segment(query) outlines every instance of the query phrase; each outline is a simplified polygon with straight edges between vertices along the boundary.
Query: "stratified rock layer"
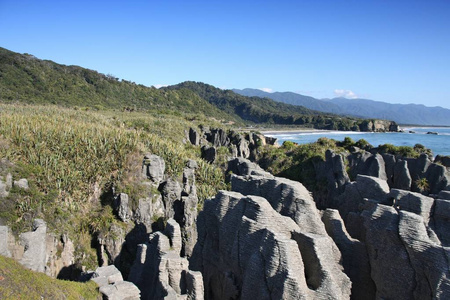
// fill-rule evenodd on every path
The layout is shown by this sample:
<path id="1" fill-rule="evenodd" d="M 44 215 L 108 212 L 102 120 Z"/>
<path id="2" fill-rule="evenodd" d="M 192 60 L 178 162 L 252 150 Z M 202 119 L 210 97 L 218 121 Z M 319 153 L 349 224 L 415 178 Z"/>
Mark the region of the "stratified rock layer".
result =
<path id="1" fill-rule="evenodd" d="M 350 281 L 335 261 L 336 255 L 329 243 L 333 243 L 328 236 L 302 230 L 291 218 L 280 215 L 265 198 L 254 196 L 245 196 L 236 192 L 221 191 L 214 199 L 207 200 L 198 220 L 199 239 L 191 261 L 193 268 L 202 271 L 204 277 L 205 295 L 210 299 L 312 299 L 321 298 L 348 299 L 350 292 Z"/>

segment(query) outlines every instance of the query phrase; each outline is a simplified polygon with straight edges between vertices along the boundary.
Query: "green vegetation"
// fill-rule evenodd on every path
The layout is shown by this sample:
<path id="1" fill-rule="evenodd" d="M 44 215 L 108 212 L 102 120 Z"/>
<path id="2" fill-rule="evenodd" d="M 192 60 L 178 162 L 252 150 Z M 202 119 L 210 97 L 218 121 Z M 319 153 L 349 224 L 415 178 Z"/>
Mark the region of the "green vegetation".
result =
<path id="1" fill-rule="evenodd" d="M 101 295 L 98 291 L 97 285 L 92 281 L 85 283 L 73 282 L 54 279 L 40 273 L 28 270 L 14 260 L 0 255 L 0 299 L 62 299 L 102 299 Z"/>
<path id="2" fill-rule="evenodd" d="M 404 146 L 395 146 L 391 144 L 383 144 L 385 145 L 381 145 L 377 148 L 383 153 L 388 153 L 399 156 L 411 158 L 415 158 L 419 157 L 421 153 L 427 154 L 431 158 L 432 154 L 431 150 L 420 144 L 416 144 L 414 147 Z"/>
<path id="3" fill-rule="evenodd" d="M 180 116 L 188 116 L 192 121 L 207 116 L 226 123 L 259 123 L 293 125 L 336 130 L 360 130 L 361 126 L 368 122 L 361 119 L 341 116 L 314 111 L 301 106 L 296 106 L 274 101 L 268 98 L 250 97 L 241 96 L 230 90 L 222 90 L 203 83 L 191 82 L 185 82 L 165 88 L 158 89 L 119 79 L 111 75 L 105 75 L 82 67 L 61 65 L 51 61 L 38 59 L 32 55 L 16 53 L 0 47 L 0 101 L 7 103 L 48 104 L 53 104 L 81 109 L 101 110 L 110 109 L 129 111 L 155 112 Z"/>
<path id="4" fill-rule="evenodd" d="M 201 202 L 206 198 L 214 195 L 218 189 L 226 189 L 224 174 L 218 166 L 201 162 L 199 148 L 182 143 L 185 128 L 198 125 L 199 121 L 188 120 L 173 115 L 153 114 L 137 112 L 92 111 L 76 110 L 50 106 L 8 105 L 2 104 L 0 108 L 0 156 L 13 163 L 14 178 L 27 178 L 31 184 L 28 191 L 12 190 L 10 194 L 0 205 L 0 217 L 10 225 L 16 234 L 30 228 L 33 218 L 40 217 L 47 221 L 49 229 L 56 233 L 68 233 L 76 245 L 76 255 L 82 264 L 95 267 L 95 250 L 90 248 L 91 237 L 96 231 L 107 232 L 116 221 L 109 206 L 111 197 L 99 195 L 100 190 L 106 194 L 111 186 L 115 186 L 117 192 L 125 191 L 130 193 L 130 198 L 136 200 L 145 192 L 136 187 L 133 174 L 140 172 L 143 155 L 147 153 L 153 153 L 163 157 L 166 163 L 166 174 L 175 178 L 180 178 L 186 162 L 191 158 L 200 162 L 197 171 L 197 190 Z"/>
<path id="5" fill-rule="evenodd" d="M 421 193 L 430 191 L 429 190 L 429 183 L 427 179 L 425 178 L 422 178 L 415 180 L 414 183 L 417 187 Z"/>
<path id="6" fill-rule="evenodd" d="M 268 98 L 251 97 L 247 97 L 237 94 L 230 90 L 222 90 L 213 86 L 199 82 L 188 81 L 172 86 L 164 88 L 165 91 L 179 91 L 185 93 L 187 90 L 193 92 L 228 114 L 239 116 L 242 120 L 257 123 L 265 123 L 291 125 L 310 127 L 321 129 L 344 130 L 359 130 L 359 124 L 362 124 L 363 120 L 355 118 L 346 117 L 323 113 L 311 110 L 301 106 L 297 106 L 274 101 Z"/>
<path id="7" fill-rule="evenodd" d="M 194 93 L 187 90 L 183 91 L 165 91 L 123 80 L 119 80 L 113 76 L 99 73 L 95 71 L 76 66 L 67 66 L 58 64 L 51 61 L 38 59 L 31 55 L 24 55 L 0 48 L 0 101 L 8 103 L 14 103 L 18 102 L 30 104 L 55 104 L 67 107 L 89 108 L 94 110 L 111 109 L 130 111 L 150 111 L 177 114 L 191 113 L 191 118 L 196 118 L 203 115 L 213 117 L 219 120 L 236 121 L 236 118 L 221 111 Z"/>
<path id="8" fill-rule="evenodd" d="M 302 182 L 309 190 L 314 191 L 321 183 L 317 182 L 315 173 L 314 164 L 324 160 L 326 150 L 330 149 L 339 152 L 345 151 L 343 147 L 338 147 L 336 141 L 328 138 L 320 138 L 317 142 L 298 145 L 291 142 L 284 142 L 282 146 L 278 148 L 267 146 L 264 149 L 258 162 L 262 167 L 273 174 Z"/>

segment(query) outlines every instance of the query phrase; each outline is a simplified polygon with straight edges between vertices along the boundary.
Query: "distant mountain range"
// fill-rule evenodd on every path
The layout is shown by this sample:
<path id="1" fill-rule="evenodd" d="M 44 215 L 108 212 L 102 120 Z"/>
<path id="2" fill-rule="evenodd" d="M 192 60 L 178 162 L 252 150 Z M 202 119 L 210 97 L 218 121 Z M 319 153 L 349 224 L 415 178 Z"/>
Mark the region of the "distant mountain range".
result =
<path id="1" fill-rule="evenodd" d="M 234 92 L 245 96 L 267 97 L 274 100 L 294 105 L 300 105 L 307 108 L 323 112 L 366 118 L 372 118 L 392 120 L 400 124 L 435 125 L 446 126 L 450 126 L 450 110 L 440 107 L 428 107 L 424 105 L 412 104 L 392 104 L 384 102 L 365 99 L 357 99 L 337 98 L 322 100 L 307 96 L 291 92 L 279 92 L 269 93 L 256 89 L 247 88 L 242 90 L 237 89 L 233 89 Z"/>

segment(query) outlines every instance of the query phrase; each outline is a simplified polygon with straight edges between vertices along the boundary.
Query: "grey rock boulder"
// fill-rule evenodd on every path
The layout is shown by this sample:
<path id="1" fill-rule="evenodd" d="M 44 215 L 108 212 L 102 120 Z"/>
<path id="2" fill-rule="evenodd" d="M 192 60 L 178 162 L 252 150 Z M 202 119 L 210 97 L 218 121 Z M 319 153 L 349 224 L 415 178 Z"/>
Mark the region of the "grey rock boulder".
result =
<path id="1" fill-rule="evenodd" d="M 379 178 L 357 174 L 356 181 L 346 185 L 344 193 L 337 197 L 335 202 L 337 208 L 345 221 L 347 223 L 347 215 L 352 212 L 361 213 L 361 206 L 365 204 L 365 199 L 371 199 L 379 203 L 391 205 L 392 201 L 389 197 L 389 187 L 386 181 Z M 353 237 L 354 236 L 350 229 L 349 231 Z"/>
<path id="2" fill-rule="evenodd" d="M 385 169 L 385 164 L 383 158 L 380 154 L 372 154 L 366 151 L 359 151 L 352 154 L 348 156 L 349 165 L 350 169 L 350 175 L 353 179 L 358 175 L 365 175 L 379 178 L 383 180 L 387 180 L 387 177 Z"/>
<path id="3" fill-rule="evenodd" d="M 212 163 L 215 161 L 216 157 L 216 148 L 213 146 L 208 146 L 206 145 L 201 147 L 201 158 L 210 163 Z"/>
<path id="4" fill-rule="evenodd" d="M 128 222 L 132 216 L 132 214 L 131 210 L 129 206 L 129 199 L 128 195 L 124 193 L 120 193 L 114 197 L 113 206 L 113 208 L 116 214 L 119 218 L 121 220 L 124 222 Z"/>
<path id="5" fill-rule="evenodd" d="M 328 209 L 323 213 L 322 220 L 323 220 L 328 234 L 332 237 L 342 254 L 343 265 L 345 272 L 349 277 L 352 282 L 352 290 L 351 295 L 353 299 L 375 299 L 376 291 L 375 285 L 371 277 L 370 271 L 371 269 L 365 244 L 351 237 L 347 232 L 344 223 L 337 210 Z"/>
<path id="6" fill-rule="evenodd" d="M 450 250 L 434 243 L 429 237 L 423 218 L 416 214 L 404 211 L 400 211 L 399 234 L 409 256 L 409 260 L 414 270 L 415 283 L 413 295 L 415 299 L 449 299 L 450 295 L 450 265 L 449 260 L 450 254 Z"/>
<path id="7" fill-rule="evenodd" d="M 267 177 L 272 177 L 274 176 L 265 171 L 258 165 L 246 159 L 242 158 L 235 158 L 228 161 L 228 165 L 226 173 L 232 173 L 238 175 L 244 176 L 245 175 L 255 175 Z"/>
<path id="8" fill-rule="evenodd" d="M 408 167 L 408 162 L 404 160 L 400 160 L 395 163 L 393 176 L 393 180 L 392 187 L 399 189 L 405 190 L 409 190 L 411 189 L 412 181 Z"/>
<path id="9" fill-rule="evenodd" d="M 151 234 L 148 242 L 139 246 L 139 248 L 136 259 L 132 267 L 128 280 L 132 281 L 140 288 L 143 299 L 202 299 L 203 291 L 202 277 L 201 273 L 193 272 L 189 271 L 189 263 L 187 259 L 179 256 L 179 252 L 171 247 L 174 242 L 161 232 Z"/>
<path id="10" fill-rule="evenodd" d="M 174 218 L 176 214 L 180 214 L 180 212 L 176 212 L 177 207 L 176 207 L 174 202 L 181 201 L 182 189 L 178 181 L 171 178 L 168 178 L 165 182 L 161 184 L 161 193 L 164 204 L 165 212 L 165 218 Z"/>
<path id="11" fill-rule="evenodd" d="M 450 231 L 447 229 L 450 228 L 450 200 L 436 199 L 435 204 L 433 216 L 434 225 L 434 229 L 442 245 L 446 247 L 450 247 Z"/>
<path id="12" fill-rule="evenodd" d="M 186 167 L 183 171 L 183 195 L 187 195 L 191 194 L 196 195 L 195 177 L 195 171 L 198 167 L 197 162 L 193 160 L 189 160 Z"/>
<path id="13" fill-rule="evenodd" d="M 105 299 L 116 300 L 136 300 L 140 299 L 140 290 L 132 282 L 124 281 L 121 272 L 113 265 L 108 266 L 102 267 L 97 268 L 94 274 L 91 279 L 93 281 L 99 286 L 99 290 L 103 295 Z"/>
<path id="14" fill-rule="evenodd" d="M 7 257 L 11 257 L 11 253 L 8 247 L 9 241 L 9 230 L 8 226 L 0 226 L 0 255 L 6 256 Z"/>
<path id="15" fill-rule="evenodd" d="M 365 240 L 371 267 L 371 276 L 376 286 L 376 299 L 414 299 L 415 272 L 411 265 L 409 256 L 401 239 L 398 233 L 399 229 L 399 216 L 394 208 L 383 205 L 377 205 L 371 210 L 365 210 L 362 214 L 365 220 L 366 235 Z"/>
<path id="16" fill-rule="evenodd" d="M 24 178 L 20 179 L 18 181 L 14 181 L 14 182 L 13 186 L 17 188 L 27 190 L 29 189 L 28 180 Z"/>
<path id="17" fill-rule="evenodd" d="M 450 200 L 450 191 L 444 190 L 442 191 L 440 191 L 438 195 L 438 198 L 441 199 Z"/>
<path id="18" fill-rule="evenodd" d="M 200 144 L 200 135 L 195 129 L 191 128 L 189 130 L 189 140 L 192 145 L 197 146 Z"/>
<path id="19" fill-rule="evenodd" d="M 46 239 L 47 227 L 45 222 L 41 219 L 35 219 L 33 222 L 33 231 L 20 234 L 19 239 L 19 243 L 23 246 L 25 250 L 22 257 L 19 262 L 25 267 L 34 271 L 41 272 L 45 272 L 47 262 L 46 243 Z"/>
<path id="20" fill-rule="evenodd" d="M 430 215 L 432 214 L 432 210 L 434 205 L 434 199 L 430 197 L 425 196 L 419 193 L 412 192 L 396 189 L 392 189 L 388 197 L 392 197 L 394 200 L 394 205 L 397 209 L 412 212 L 422 217 L 424 222 L 428 223 L 430 219 Z"/>
<path id="21" fill-rule="evenodd" d="M 239 176 L 233 175 L 231 178 L 232 190 L 247 195 L 253 195 L 265 198 L 276 211 L 282 215 L 289 217 L 296 222 L 300 229 L 304 232 L 326 235 L 326 231 L 312 197 L 308 190 L 299 182 L 279 177 L 274 177 L 270 178 L 252 175 L 248 176 Z"/>
<path id="22" fill-rule="evenodd" d="M 245 196 L 236 192 L 221 191 L 214 199 L 206 200 L 204 209 L 198 219 L 199 239 L 191 262 L 200 261 L 194 265 L 203 273 L 205 292 L 211 299 L 236 299 L 239 294 L 242 299 L 316 299 L 322 298 L 337 299 L 348 299 L 350 294 L 350 281 L 336 262 L 333 247 L 327 247 L 329 237 L 302 232 L 291 218 L 282 216 L 274 210 L 268 201 L 263 198 L 255 196 Z"/>
<path id="23" fill-rule="evenodd" d="M 164 179 L 165 165 L 163 158 L 153 154 L 146 154 L 144 157 L 143 163 L 142 172 L 145 178 L 147 178 L 154 182 L 155 184 L 159 184 Z"/>

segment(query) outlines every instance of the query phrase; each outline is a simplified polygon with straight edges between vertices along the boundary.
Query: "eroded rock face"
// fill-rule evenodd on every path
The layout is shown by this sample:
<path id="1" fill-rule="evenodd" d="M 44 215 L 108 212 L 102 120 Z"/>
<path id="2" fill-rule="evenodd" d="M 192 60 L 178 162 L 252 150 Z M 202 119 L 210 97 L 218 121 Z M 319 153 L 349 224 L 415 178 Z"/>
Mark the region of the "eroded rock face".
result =
<path id="1" fill-rule="evenodd" d="M 132 283 L 128 281 L 124 281 L 121 272 L 113 265 L 106 266 L 97 268 L 91 280 L 95 282 L 99 286 L 99 290 L 103 295 L 105 299 L 116 300 L 137 300 L 141 299 L 139 289 Z"/>
<path id="2" fill-rule="evenodd" d="M 398 226 L 399 220 L 397 212 L 394 208 L 383 205 L 378 205 L 371 211 L 364 211 L 363 214 L 365 221 L 364 225 L 366 229 L 365 243 L 366 243 L 371 265 L 371 274 L 376 286 L 376 297 L 379 299 L 414 299 L 413 294 L 414 270 L 410 264 L 408 254 L 398 234 Z"/>
<path id="3" fill-rule="evenodd" d="M 129 204 L 129 199 L 128 195 L 124 193 L 120 193 L 120 194 L 115 196 L 113 203 L 113 208 L 116 212 L 116 213 L 120 220 L 124 222 L 128 222 L 131 218 L 132 214 Z"/>
<path id="4" fill-rule="evenodd" d="M 164 177 L 165 168 L 165 164 L 164 160 L 160 157 L 156 155 L 152 154 L 146 154 L 144 157 L 142 172 L 144 176 L 144 178 L 148 178 L 156 184 L 158 184 L 163 181 Z"/>
<path id="5" fill-rule="evenodd" d="M 237 176 L 233 175 L 231 179 L 232 186 L 232 190 L 247 195 L 251 195 L 260 196 L 266 199 L 274 209 L 282 215 L 289 217 L 296 222 L 303 232 L 326 235 L 325 227 L 321 221 L 319 213 L 315 206 L 314 200 L 309 192 L 300 182 L 296 182 L 291 180 L 279 177 L 274 177 L 270 178 L 258 176 Z"/>
<path id="6" fill-rule="evenodd" d="M 447 229 L 450 228 L 450 200 L 436 199 L 435 201 L 435 205 L 433 214 L 433 218 L 435 231 L 441 243 L 445 247 L 450 247 L 450 231 Z"/>
<path id="7" fill-rule="evenodd" d="M 216 148 L 213 146 L 208 146 L 206 145 L 201 147 L 201 157 L 208 162 L 212 163 L 213 162 L 215 161 L 216 157 Z"/>
<path id="8" fill-rule="evenodd" d="M 341 194 L 345 189 L 346 184 L 350 183 L 350 179 L 347 173 L 343 155 L 337 154 L 330 150 L 327 150 L 325 154 L 325 161 L 316 163 L 315 162 L 314 166 L 316 173 L 316 180 L 320 182 L 326 181 L 327 186 L 328 194 L 325 199 L 315 199 L 316 202 L 319 208 L 335 207 L 337 206 L 333 203 L 335 198 Z"/>
<path id="9" fill-rule="evenodd" d="M 272 177 L 274 176 L 265 171 L 258 165 L 246 159 L 240 158 L 235 158 L 233 159 L 228 161 L 228 167 L 226 172 L 227 174 L 231 172 L 232 173 L 238 175 L 255 175 L 267 177 Z"/>
<path id="10" fill-rule="evenodd" d="M 7 257 L 11 257 L 11 253 L 8 247 L 9 241 L 9 235 L 10 237 L 9 228 L 6 226 L 0 226 L 0 255 L 6 256 Z"/>
<path id="11" fill-rule="evenodd" d="M 393 178 L 392 187 L 404 190 L 409 190 L 411 189 L 412 181 L 408 167 L 407 161 L 403 160 L 398 160 L 395 164 L 393 172 Z"/>
<path id="12" fill-rule="evenodd" d="M 167 219 L 170 218 L 175 218 L 173 217 L 177 214 L 176 210 L 176 207 L 174 206 L 175 202 L 181 200 L 182 189 L 178 181 L 171 179 L 173 178 L 168 178 L 168 180 L 162 184 L 162 188 L 161 193 L 164 204 L 165 212 L 165 216 Z"/>
<path id="13" fill-rule="evenodd" d="M 449 264 L 450 249 L 441 246 L 430 239 L 423 218 L 416 214 L 405 211 L 399 211 L 400 220 L 399 225 L 399 234 L 409 256 L 410 263 L 415 273 L 415 285 L 413 293 L 415 299 L 447 299 L 450 295 L 450 262 Z"/>
<path id="14" fill-rule="evenodd" d="M 169 237 L 161 232 L 152 233 L 147 243 L 139 245 L 138 253 L 135 261 L 131 269 L 128 279 L 137 285 L 141 291 L 142 299 L 179 299 L 183 298 L 192 299 L 202 299 L 203 291 L 203 285 L 201 273 L 189 271 L 189 263 L 187 259 L 179 255 L 181 247 L 181 242 L 180 229 L 178 223 L 172 219 L 167 222 L 171 225 L 165 230 Z"/>
<path id="15" fill-rule="evenodd" d="M 261 197 L 253 196 L 245 196 L 236 192 L 221 191 L 214 199 L 207 200 L 198 221 L 199 237 L 191 262 L 197 270 L 202 271 L 204 278 L 205 294 L 210 299 L 275 299 L 322 298 L 345 299 L 350 295 L 350 281 L 335 261 L 336 255 L 332 247 L 328 247 L 329 237 L 303 231 L 299 227 L 291 218 L 282 216 L 273 209 L 269 201 Z"/>
<path id="16" fill-rule="evenodd" d="M 426 224 L 428 224 L 430 217 L 432 213 L 432 209 L 434 204 L 434 199 L 423 195 L 418 193 L 401 190 L 396 189 L 392 189 L 388 197 L 392 197 L 394 200 L 394 204 L 398 209 L 411 212 L 421 216 Z"/>
<path id="17" fill-rule="evenodd" d="M 364 243 L 351 237 L 347 232 L 343 221 L 338 211 L 333 209 L 327 209 L 323 214 L 322 219 L 325 225 L 327 232 L 335 242 L 341 252 L 343 265 L 345 272 L 349 277 L 352 283 L 352 288 L 351 295 L 353 299 L 375 299 L 376 290 L 375 285 L 371 277 L 369 259 L 366 247 Z"/>
<path id="18" fill-rule="evenodd" d="M 66 235 L 56 236 L 51 234 L 47 234 L 46 244 L 47 252 L 47 264 L 45 273 L 49 276 L 56 278 L 70 280 L 76 280 L 79 278 L 80 272 L 75 264 L 75 246 L 70 238 Z"/>
<path id="19" fill-rule="evenodd" d="M 362 151 L 356 152 L 348 156 L 349 165 L 352 178 L 356 178 L 356 175 L 365 175 L 379 178 L 383 180 L 387 180 L 385 165 L 383 157 L 379 154 L 372 154 L 366 151 Z"/>
<path id="20" fill-rule="evenodd" d="M 188 133 L 190 143 L 195 146 L 199 145 L 200 143 L 200 134 L 195 129 L 191 128 L 189 130 L 189 135 Z"/>
<path id="21" fill-rule="evenodd" d="M 45 222 L 41 219 L 35 219 L 33 223 L 33 231 L 29 232 L 22 233 L 19 237 L 19 242 L 24 248 L 24 252 L 22 257 L 19 262 L 25 267 L 35 271 L 41 272 L 45 272 L 46 265 L 47 261 L 46 244 L 46 239 L 47 227 Z"/>
<path id="22" fill-rule="evenodd" d="M 357 175 L 356 181 L 346 185 L 345 188 L 344 193 L 339 196 L 336 200 L 336 206 L 345 221 L 346 221 L 348 215 L 353 212 L 359 213 L 361 209 L 360 208 L 364 203 L 364 199 L 372 199 L 380 203 L 391 204 L 391 201 L 389 197 L 389 187 L 386 181 L 375 177 L 361 175 Z M 352 236 L 355 236 L 351 230 L 349 230 Z"/>

